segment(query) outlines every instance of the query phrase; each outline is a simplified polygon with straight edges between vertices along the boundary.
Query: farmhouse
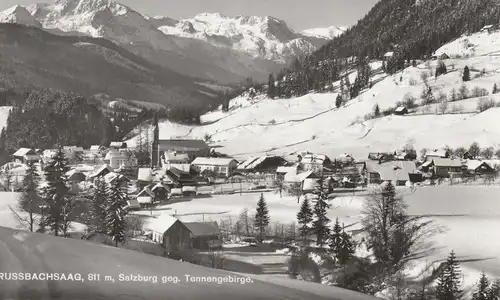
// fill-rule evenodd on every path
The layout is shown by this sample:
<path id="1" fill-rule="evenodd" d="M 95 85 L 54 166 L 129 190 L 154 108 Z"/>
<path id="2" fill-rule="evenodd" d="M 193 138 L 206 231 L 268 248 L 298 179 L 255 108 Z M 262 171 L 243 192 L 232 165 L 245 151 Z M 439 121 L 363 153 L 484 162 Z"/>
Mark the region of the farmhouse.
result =
<path id="1" fill-rule="evenodd" d="M 151 231 L 151 237 L 154 242 L 161 244 L 163 248 L 165 248 L 167 252 L 171 252 L 186 249 L 190 247 L 190 241 L 191 231 L 178 219 L 168 215 L 161 215 L 160 217 L 156 218 L 145 224 L 144 228 Z"/>
<path id="2" fill-rule="evenodd" d="M 200 250 L 205 250 L 217 248 L 220 248 L 222 244 L 221 241 L 221 233 L 217 222 L 187 222 L 183 224 L 191 231 L 191 244 L 192 248 Z"/>
<path id="3" fill-rule="evenodd" d="M 170 139 L 168 140 L 159 140 L 157 144 L 158 144 L 158 152 L 161 158 L 167 152 L 184 153 L 188 155 L 189 161 L 193 160 L 197 157 L 208 157 L 210 154 L 210 148 L 203 140 L 187 139 Z"/>
<path id="4" fill-rule="evenodd" d="M 441 158 L 437 158 L 437 157 L 432 159 L 432 170 L 436 177 L 449 177 L 451 172 L 452 173 L 461 173 L 462 171 L 462 164 L 460 159 Z"/>
<path id="5" fill-rule="evenodd" d="M 27 148 L 19 148 L 12 156 L 14 157 L 15 161 L 19 163 L 28 164 L 31 162 L 36 163 L 34 162 L 39 162 L 41 158 L 39 154 L 36 153 L 33 149 Z"/>
<path id="6" fill-rule="evenodd" d="M 384 60 L 386 61 L 390 59 L 394 56 L 394 52 L 392 51 L 388 52 L 386 52 L 383 57 L 383 61 Z"/>
<path id="7" fill-rule="evenodd" d="M 488 162 L 477 160 L 467 160 L 465 163 L 466 169 L 467 167 L 467 172 L 471 174 L 490 174 L 495 173 L 495 172 L 494 168 L 487 163 Z"/>
<path id="8" fill-rule="evenodd" d="M 282 166 L 278 167 L 276 171 L 276 175 L 278 179 L 283 180 L 286 173 L 293 172 L 297 173 L 298 167 L 298 165 L 293 165 L 295 166 Z"/>
<path id="9" fill-rule="evenodd" d="M 317 174 L 312 171 L 307 171 L 298 173 L 294 171 L 292 171 L 286 174 L 285 173 L 284 179 L 285 189 L 289 189 L 291 185 L 296 184 L 300 184 L 302 192 L 306 192 L 313 189 L 314 189 L 315 186 L 319 177 Z"/>
<path id="10" fill-rule="evenodd" d="M 206 170 L 212 171 L 219 175 L 224 175 L 222 176 L 228 177 L 232 176 L 238 165 L 237 161 L 233 159 L 229 158 L 213 158 L 197 157 L 191 164 L 196 168 L 199 173 L 201 173 Z"/>
<path id="11" fill-rule="evenodd" d="M 449 158 L 450 154 L 449 151 L 448 151 L 444 149 L 437 149 L 430 151 L 426 152 L 425 156 L 425 160 L 427 161 L 431 161 L 435 158 Z"/>
<path id="12" fill-rule="evenodd" d="M 407 108 L 403 106 L 401 106 L 397 107 L 394 111 L 394 114 L 397 115 L 404 115 L 408 114 L 408 110 Z"/>
<path id="13" fill-rule="evenodd" d="M 417 171 L 416 164 L 411 161 L 392 161 L 394 162 L 389 162 L 379 165 L 378 171 L 382 182 L 390 181 L 397 186 L 402 186 L 409 182 L 422 182 L 422 174 Z"/>
<path id="14" fill-rule="evenodd" d="M 324 170 L 331 168 L 332 164 L 332 163 L 329 157 L 325 155 L 317 154 L 307 153 L 303 155 L 299 155 L 298 158 L 300 165 L 304 171 L 311 171 L 321 173 L 328 170 Z"/>

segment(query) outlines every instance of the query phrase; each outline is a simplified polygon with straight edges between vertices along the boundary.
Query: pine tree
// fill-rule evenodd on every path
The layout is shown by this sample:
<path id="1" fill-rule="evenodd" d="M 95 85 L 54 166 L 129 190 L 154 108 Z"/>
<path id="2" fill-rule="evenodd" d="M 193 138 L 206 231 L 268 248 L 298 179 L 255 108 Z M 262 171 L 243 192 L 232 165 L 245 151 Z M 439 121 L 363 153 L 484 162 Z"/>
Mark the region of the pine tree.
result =
<path id="1" fill-rule="evenodd" d="M 336 98 L 335 104 L 338 109 L 342 104 L 342 97 L 340 93 L 339 93 Z"/>
<path id="2" fill-rule="evenodd" d="M 341 235 L 341 242 L 339 252 L 337 257 L 338 261 L 341 265 L 345 265 L 353 256 L 355 252 L 355 245 L 353 241 L 351 236 L 343 230 L 342 234 Z"/>
<path id="3" fill-rule="evenodd" d="M 339 222 L 339 219 L 337 218 L 332 230 L 332 232 L 330 238 L 330 243 L 329 245 L 332 252 L 334 256 L 338 259 L 339 254 L 341 250 L 342 242 L 342 228 Z"/>
<path id="4" fill-rule="evenodd" d="M 92 232 L 97 233 L 106 233 L 106 217 L 107 197 L 106 182 L 102 178 L 98 178 L 95 186 L 94 193 L 90 202 L 90 228 Z"/>
<path id="5" fill-rule="evenodd" d="M 373 111 L 374 109 L 374 115 L 375 117 L 379 117 L 380 115 L 380 108 L 378 104 L 375 104 Z"/>
<path id="6" fill-rule="evenodd" d="M 462 79 L 465 82 L 470 81 L 470 71 L 468 66 L 465 66 L 464 69 Z"/>
<path id="7" fill-rule="evenodd" d="M 318 181 L 318 186 L 314 193 L 317 197 L 317 199 L 313 210 L 314 212 L 314 220 L 312 224 L 312 231 L 316 236 L 316 242 L 320 247 L 326 244 L 330 234 L 328 225 L 329 227 L 330 220 L 327 215 L 327 211 L 330 206 L 326 201 L 327 199 L 327 195 L 324 186 L 324 179 L 320 178 Z"/>
<path id="8" fill-rule="evenodd" d="M 276 97 L 275 81 L 274 76 L 272 73 L 270 75 L 269 73 L 268 83 L 268 87 L 267 94 L 268 98 L 273 99 Z"/>
<path id="9" fill-rule="evenodd" d="M 487 300 L 500 300 L 500 280 L 498 279 L 492 283 L 487 295 Z"/>
<path id="10" fill-rule="evenodd" d="M 49 227 L 57 237 L 63 226 L 63 208 L 65 205 L 69 191 L 66 174 L 69 170 L 67 160 L 61 148 L 59 148 L 57 152 L 50 162 L 48 162 L 44 168 L 45 184 L 42 188 L 41 195 L 45 203 L 40 224 L 41 228 Z"/>
<path id="11" fill-rule="evenodd" d="M 18 208 L 23 211 L 27 212 L 27 217 L 23 220 L 25 224 L 32 233 L 34 230 L 34 225 L 36 218 L 35 212 L 36 212 L 40 201 L 37 188 L 38 188 L 39 179 L 40 180 L 36 165 L 32 162 L 28 163 L 28 168 L 25 175 L 23 179 L 23 186 L 22 191 L 19 197 L 18 204 Z"/>
<path id="12" fill-rule="evenodd" d="M 254 225 L 256 229 L 259 233 L 259 241 L 262 242 L 263 240 L 263 236 L 270 221 L 269 214 L 265 200 L 263 194 L 261 193 L 257 206 L 254 222 Z"/>
<path id="13" fill-rule="evenodd" d="M 438 279 L 436 290 L 436 300 L 457 300 L 462 298 L 463 292 L 460 287 L 461 286 L 460 273 L 460 267 L 459 263 L 456 259 L 454 251 L 451 251 L 446 262 L 445 262 L 442 270 Z"/>
<path id="14" fill-rule="evenodd" d="M 496 82 L 493 87 L 492 94 L 497 94 L 499 92 Z"/>
<path id="15" fill-rule="evenodd" d="M 310 206 L 309 200 L 305 197 L 301 206 L 300 210 L 297 214 L 297 218 L 299 226 L 299 231 L 301 238 L 302 236 L 303 241 L 306 241 L 310 233 L 310 225 L 313 220 L 313 212 Z"/>
<path id="16" fill-rule="evenodd" d="M 488 300 L 488 296 L 490 291 L 490 283 L 484 272 L 483 272 L 477 285 L 477 287 L 474 293 L 473 292 L 472 300 Z"/>
<path id="17" fill-rule="evenodd" d="M 110 236 L 115 243 L 115 246 L 118 247 L 118 243 L 124 244 L 126 239 L 126 234 L 125 230 L 126 222 L 125 217 L 128 213 L 126 208 L 128 199 L 126 188 L 123 183 L 118 177 L 109 184 L 107 191 L 106 211 L 106 215 L 105 222 L 107 231 L 107 235 Z"/>

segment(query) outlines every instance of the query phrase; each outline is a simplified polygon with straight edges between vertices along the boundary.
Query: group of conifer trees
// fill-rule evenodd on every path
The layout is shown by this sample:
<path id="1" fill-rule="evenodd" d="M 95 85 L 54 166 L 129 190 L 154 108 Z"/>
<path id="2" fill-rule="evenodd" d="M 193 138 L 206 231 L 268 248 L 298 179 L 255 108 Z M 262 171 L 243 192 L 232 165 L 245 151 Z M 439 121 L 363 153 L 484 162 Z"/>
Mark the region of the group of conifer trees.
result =
<path id="1" fill-rule="evenodd" d="M 29 163 L 26 175 L 23 180 L 23 187 L 20 193 L 18 207 L 28 213 L 28 218 L 22 220 L 29 230 L 44 233 L 48 231 L 56 236 L 69 236 L 72 222 L 76 220 L 89 222 L 90 232 L 106 234 L 114 241 L 116 246 L 120 243 L 124 243 L 126 236 L 126 221 L 128 196 L 126 184 L 118 178 L 107 184 L 102 177 L 96 179 L 96 183 L 89 200 L 90 206 L 87 220 L 78 219 L 78 212 L 86 210 L 87 201 L 84 200 L 85 195 L 80 194 L 79 189 L 74 189 L 68 179 L 67 174 L 70 169 L 64 153 L 60 147 L 53 158 L 41 166 L 41 172 L 34 163 Z"/>

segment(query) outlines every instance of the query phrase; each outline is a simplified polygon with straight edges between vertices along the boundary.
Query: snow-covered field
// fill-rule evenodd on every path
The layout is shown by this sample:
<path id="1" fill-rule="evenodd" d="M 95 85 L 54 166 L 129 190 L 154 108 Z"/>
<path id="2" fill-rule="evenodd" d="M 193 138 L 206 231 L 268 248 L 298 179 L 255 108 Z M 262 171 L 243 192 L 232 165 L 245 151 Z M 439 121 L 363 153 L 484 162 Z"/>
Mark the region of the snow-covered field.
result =
<path id="1" fill-rule="evenodd" d="M 15 210 L 18 215 L 22 218 L 26 218 L 27 213 L 17 210 L 17 197 L 18 193 L 8 192 L 0 192 L 0 227 L 5 227 L 15 229 L 21 229 L 26 230 L 25 223 L 20 222 L 16 216 L 12 211 L 11 208 Z M 86 229 L 86 225 L 80 223 L 72 222 L 70 232 L 82 232 Z"/>
<path id="2" fill-rule="evenodd" d="M 183 137 L 203 138 L 209 135 L 214 146 L 222 146 L 219 151 L 241 159 L 254 155 L 269 153 L 280 155 L 307 150 L 335 157 L 347 151 L 357 158 L 365 158 L 368 152 L 385 151 L 392 151 L 404 145 L 412 138 L 417 148 L 437 148 L 446 144 L 452 147 L 469 146 L 474 140 L 482 146 L 497 146 L 500 142 L 500 132 L 495 124 L 500 115 L 500 109 L 496 108 L 478 114 L 477 105 L 480 97 L 449 103 L 445 115 L 439 111 L 439 103 L 417 108 L 416 115 L 400 117 L 396 116 L 389 116 L 362 122 L 365 115 L 371 113 L 376 103 L 383 110 L 393 107 L 407 95 L 417 98 L 416 104 L 420 104 L 419 96 L 425 86 L 422 77 L 423 72 L 431 76 L 427 80 L 436 98 L 441 94 L 449 95 L 453 89 L 457 92 L 462 85 L 462 70 L 467 65 L 471 70 L 471 81 L 464 83 L 471 93 L 476 87 L 489 91 L 487 98 L 500 103 L 500 94 L 490 95 L 495 83 L 500 84 L 500 57 L 494 53 L 500 52 L 500 31 L 491 34 L 477 33 L 467 38 L 473 44 L 475 50 L 466 57 L 460 47 L 463 38 L 442 47 L 438 52 L 447 52 L 452 58 L 444 60 L 448 70 L 447 74 L 434 78 L 434 72 L 437 61 L 423 62 L 415 67 L 410 67 L 391 76 L 385 76 L 377 70 L 381 63 L 374 62 L 371 68 L 379 73 L 372 79 L 375 83 L 371 89 L 365 91 L 358 97 L 339 109 L 335 108 L 335 99 L 338 93 L 310 94 L 296 98 L 272 100 L 260 95 L 252 100 L 245 95 L 231 100 L 229 112 L 214 111 L 201 117 L 205 125 L 192 127 L 163 122 L 160 126 L 160 138 Z M 485 74 L 479 76 L 484 68 Z"/>
<path id="3" fill-rule="evenodd" d="M 500 242 L 498 229 L 500 225 L 500 187 L 494 186 L 490 187 L 472 186 L 457 187 L 443 186 L 439 187 L 419 187 L 413 194 L 410 189 L 403 188 L 399 189 L 408 205 L 409 214 L 425 215 L 434 220 L 443 229 L 442 233 L 435 236 L 433 241 L 437 249 L 431 256 L 419 262 L 414 268 L 416 273 L 427 263 L 444 259 L 453 248 L 459 259 L 473 260 L 462 264 L 465 284 L 470 285 L 476 282 L 482 270 L 493 277 L 500 277 Z M 158 216 L 162 214 L 176 214 L 181 221 L 227 221 L 231 220 L 233 224 L 237 221 L 239 215 L 245 208 L 249 209 L 249 214 L 253 215 L 260 193 L 237 195 L 217 195 L 212 198 L 196 199 L 190 202 L 176 203 L 162 207 L 163 210 L 153 211 L 153 216 Z M 337 198 L 331 201 L 332 206 L 327 215 L 333 220 L 337 218 L 346 225 L 355 224 L 349 228 L 356 229 L 360 227 L 359 222 L 362 216 L 363 196 L 349 194 Z M 264 194 L 269 210 L 272 223 L 277 222 L 284 224 L 295 222 L 299 206 L 295 198 L 287 196 L 280 198 L 278 194 L 271 192 Z M 259 263 L 258 257 L 254 256 L 248 258 L 248 262 Z M 149 216 L 150 212 L 145 211 L 137 213 Z M 277 258 L 277 262 L 282 262 L 282 258 Z"/>

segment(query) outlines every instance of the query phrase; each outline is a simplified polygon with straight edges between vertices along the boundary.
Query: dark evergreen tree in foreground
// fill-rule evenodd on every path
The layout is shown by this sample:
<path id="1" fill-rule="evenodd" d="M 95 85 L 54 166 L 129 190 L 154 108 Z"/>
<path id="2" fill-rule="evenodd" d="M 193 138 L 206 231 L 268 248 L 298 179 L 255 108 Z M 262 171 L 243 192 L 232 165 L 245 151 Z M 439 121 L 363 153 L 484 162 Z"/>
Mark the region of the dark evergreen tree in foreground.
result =
<path id="1" fill-rule="evenodd" d="M 342 227 L 339 222 L 339 219 L 337 218 L 335 223 L 331 232 L 330 240 L 330 244 L 329 245 L 332 252 L 335 257 L 337 258 L 340 252 L 340 250 L 342 246 Z"/>
<path id="2" fill-rule="evenodd" d="M 462 298 L 463 294 L 461 287 L 461 277 L 460 264 L 456 259 L 455 254 L 452 250 L 443 266 L 437 283 L 436 290 L 436 300 L 458 300 Z"/>
<path id="3" fill-rule="evenodd" d="M 484 272 L 483 272 L 477 285 L 476 289 L 473 294 L 472 299 L 473 300 L 488 300 L 488 296 L 490 289 L 490 283 Z"/>
<path id="4" fill-rule="evenodd" d="M 105 222 L 108 236 L 115 242 L 115 246 L 118 247 L 118 243 L 124 244 L 126 240 L 126 222 L 125 217 L 128 213 L 126 208 L 128 199 L 126 188 L 122 181 L 117 178 L 110 183 L 107 190 L 106 213 Z"/>
<path id="5" fill-rule="evenodd" d="M 339 252 L 337 256 L 337 260 L 339 264 L 343 265 L 347 264 L 355 254 L 356 246 L 352 238 L 348 233 L 343 230 L 342 234 L 341 235 L 341 242 Z"/>
<path id="6" fill-rule="evenodd" d="M 465 66 L 463 72 L 462 80 L 465 82 L 470 81 L 471 77 L 470 79 L 470 71 L 468 66 Z"/>
<path id="7" fill-rule="evenodd" d="M 306 241 L 309 235 L 311 230 L 310 227 L 311 223 L 313 220 L 313 212 L 310 205 L 309 201 L 306 197 L 302 203 L 300 210 L 297 214 L 297 219 L 299 226 L 299 233 L 301 237 L 304 242 Z"/>
<path id="8" fill-rule="evenodd" d="M 18 209 L 27 213 L 27 217 L 20 220 L 32 233 L 35 229 L 34 226 L 37 218 L 36 213 L 38 212 L 41 201 L 38 191 L 39 176 L 36 165 L 32 162 L 28 163 L 28 168 L 22 182 L 22 190 L 18 197 Z"/>
<path id="9" fill-rule="evenodd" d="M 375 117 L 379 117 L 380 115 L 380 108 L 378 104 L 375 104 L 373 111 Z"/>
<path id="10" fill-rule="evenodd" d="M 44 202 L 44 208 L 40 222 L 40 227 L 44 230 L 47 226 L 57 237 L 63 229 L 64 225 L 64 214 L 68 211 L 64 211 L 68 197 L 69 191 L 66 174 L 69 170 L 67 160 L 61 148 L 59 148 L 54 157 L 48 162 L 44 168 L 44 172 L 46 184 L 42 188 L 41 196 Z"/>
<path id="11" fill-rule="evenodd" d="M 437 77 L 443 74 L 445 74 L 447 73 L 447 69 L 446 64 L 442 61 L 440 60 L 437 65 L 435 72 L 435 77 Z"/>
<path id="12" fill-rule="evenodd" d="M 266 230 L 266 229 L 270 222 L 269 212 L 268 211 L 266 202 L 263 195 L 262 193 L 257 204 L 256 212 L 254 220 L 254 225 L 259 234 L 259 241 L 262 242 L 263 240 L 263 236 Z"/>
<path id="13" fill-rule="evenodd" d="M 497 94 L 499 91 L 496 83 L 495 83 L 492 90 L 492 94 Z"/>
<path id="14" fill-rule="evenodd" d="M 314 192 L 317 198 L 313 209 L 314 215 L 314 219 L 312 223 L 312 232 L 315 234 L 316 238 L 317 245 L 321 247 L 326 244 L 329 238 L 330 233 L 329 226 L 330 220 L 327 215 L 327 212 L 330 206 L 326 201 L 328 196 L 324 187 L 324 179 L 320 178 L 318 181 L 318 186 Z"/>
<path id="15" fill-rule="evenodd" d="M 491 285 L 487 293 L 487 300 L 500 300 L 500 279 L 496 279 Z"/>
<path id="16" fill-rule="evenodd" d="M 342 104 L 342 99 L 343 101 L 341 94 L 339 93 L 336 98 L 335 104 L 338 109 Z"/>
<path id="17" fill-rule="evenodd" d="M 90 230 L 94 233 L 106 233 L 106 220 L 107 198 L 106 183 L 102 178 L 98 178 L 96 183 L 92 197 L 90 203 Z"/>

